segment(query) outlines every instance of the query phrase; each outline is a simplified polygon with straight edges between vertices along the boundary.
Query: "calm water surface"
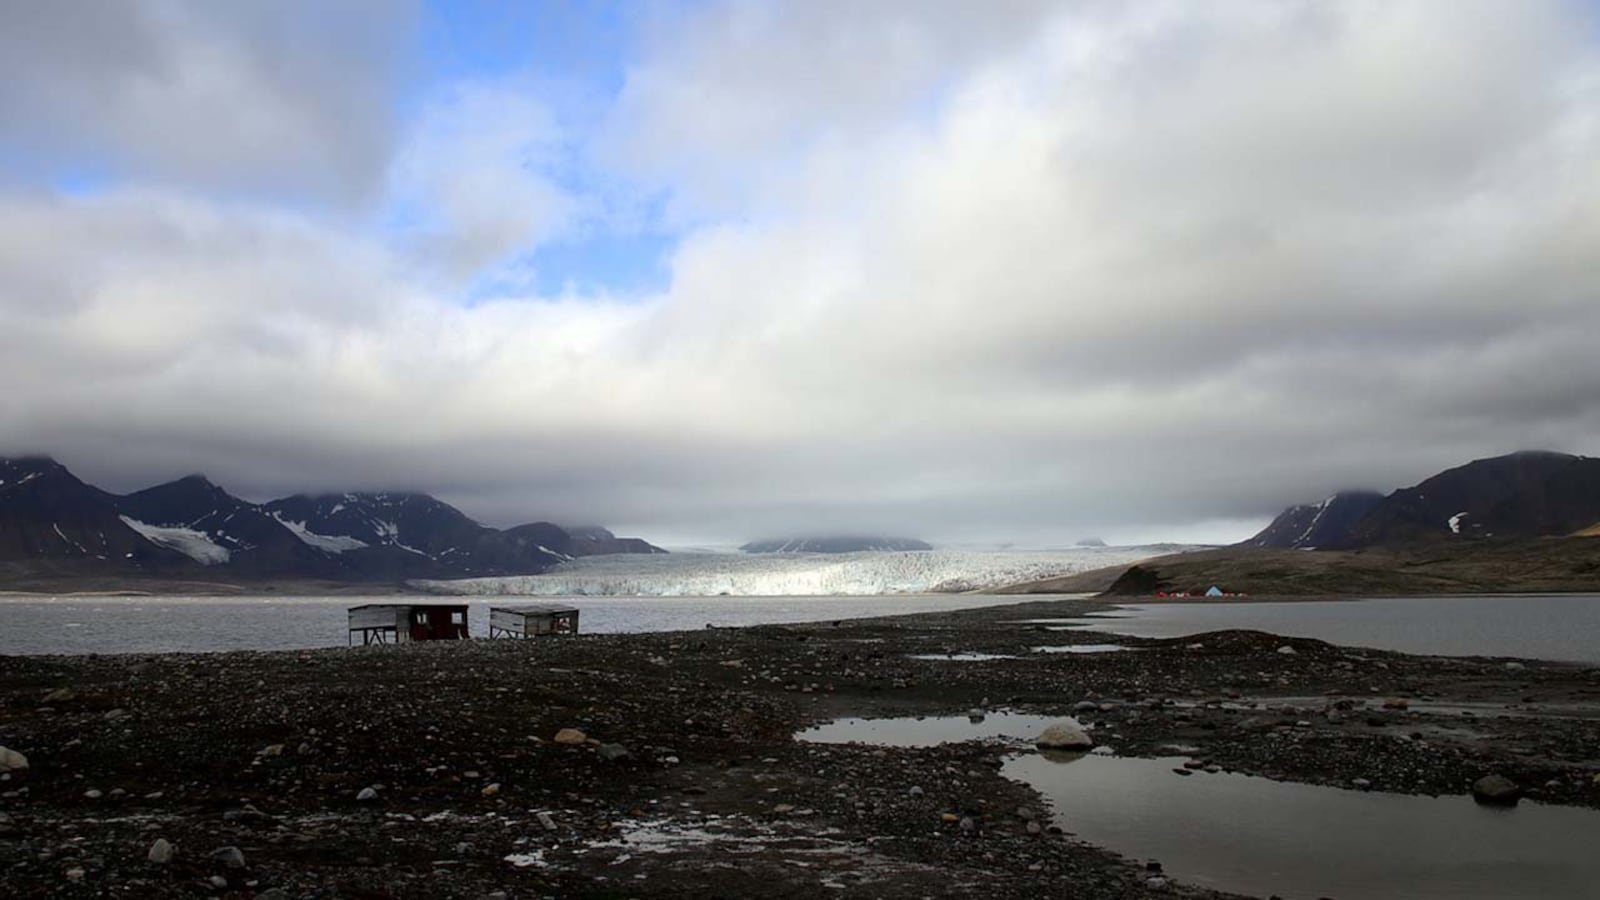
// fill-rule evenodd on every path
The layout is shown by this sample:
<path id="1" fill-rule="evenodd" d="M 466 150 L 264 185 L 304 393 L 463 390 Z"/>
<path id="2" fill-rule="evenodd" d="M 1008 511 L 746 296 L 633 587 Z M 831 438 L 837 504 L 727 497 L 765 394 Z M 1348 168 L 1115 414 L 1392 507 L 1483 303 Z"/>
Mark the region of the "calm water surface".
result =
<path id="1" fill-rule="evenodd" d="M 489 607 L 523 603 L 565 601 L 581 609 L 580 630 L 599 633 L 677 631 L 744 625 L 794 623 L 1027 603 L 1039 597 L 946 595 L 830 597 L 568 598 L 346 597 L 194 597 L 0 598 L 0 655 L 123 653 L 296 649 L 345 645 L 347 632 L 346 608 L 366 603 L 429 602 L 469 604 L 469 627 L 474 636 L 486 637 Z"/>
<path id="2" fill-rule="evenodd" d="M 1600 811 L 1523 802 L 1511 809 L 1478 806 L 1468 796 L 1419 797 L 1287 783 L 1234 774 L 1197 774 L 1183 778 L 1170 771 L 1184 762 L 1181 758 L 1155 760 L 1092 756 L 1054 758 L 1029 753 L 1006 762 L 1004 774 L 1032 785 L 1055 806 L 1057 824 L 1080 838 L 1137 860 L 1152 859 L 1162 862 L 1165 873 L 1184 882 L 1261 897 L 1404 898 L 1408 900 L 1490 900 L 1600 897 L 1600 855 L 1595 852 L 1600 834 Z"/>
<path id="3" fill-rule="evenodd" d="M 1156 638 L 1180 637 L 1207 631 L 1241 628 L 1325 640 L 1333 643 L 1431 655 L 1517 657 L 1600 664 L 1600 594 L 1376 598 L 1352 601 L 1138 603 L 1121 606 L 1114 612 L 1079 619 L 1101 632 Z"/>

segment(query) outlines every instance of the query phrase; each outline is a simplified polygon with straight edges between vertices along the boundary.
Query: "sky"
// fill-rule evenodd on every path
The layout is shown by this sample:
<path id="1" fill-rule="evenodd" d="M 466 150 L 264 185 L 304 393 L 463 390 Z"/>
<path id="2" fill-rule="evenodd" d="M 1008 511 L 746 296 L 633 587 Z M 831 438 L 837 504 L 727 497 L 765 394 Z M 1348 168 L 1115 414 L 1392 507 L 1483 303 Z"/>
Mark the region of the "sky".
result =
<path id="1" fill-rule="evenodd" d="M 1346 488 L 1393 489 L 1468 460 L 1526 448 L 1600 454 L 1600 7 L 1576 0 L 1239 0 L 1230 3 L 1008 0 L 541 2 L 0 0 L 0 454 L 49 453 L 101 487 L 124 492 L 197 471 L 251 500 L 308 490 L 425 489 L 489 524 L 599 522 L 664 543 L 730 542 L 785 533 L 887 532 L 952 543 L 1243 539 L 1284 506 Z"/>

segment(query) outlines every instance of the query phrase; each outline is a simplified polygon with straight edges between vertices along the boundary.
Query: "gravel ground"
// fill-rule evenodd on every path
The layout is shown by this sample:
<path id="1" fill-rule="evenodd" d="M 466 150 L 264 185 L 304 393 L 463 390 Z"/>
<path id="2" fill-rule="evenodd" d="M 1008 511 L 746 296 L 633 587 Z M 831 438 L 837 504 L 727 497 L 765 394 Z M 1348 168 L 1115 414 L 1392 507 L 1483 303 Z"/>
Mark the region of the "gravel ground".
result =
<path id="1" fill-rule="evenodd" d="M 1222 897 L 1166 880 L 1151 860 L 1126 860 L 1061 833 L 1035 791 L 998 774 L 1013 746 L 991 741 L 908 749 L 796 742 L 795 731 L 835 717 L 958 714 L 977 707 L 1076 717 L 1123 755 L 1170 756 L 1177 744 L 1196 764 L 1296 781 L 1408 793 L 1467 793 L 1477 778 L 1501 773 L 1544 802 L 1600 808 L 1600 669 L 1524 661 L 1414 657 L 1235 630 L 1164 642 L 1046 630 L 1019 620 L 1074 615 L 1104 606 L 1093 600 L 1055 601 L 988 610 L 793 626 L 296 652 L 0 659 L 0 745 L 26 755 L 30 766 L 0 776 L 0 895 L 11 897 L 697 897 L 1038 897 Z M 1120 641 L 1138 652 L 1038 654 L 1030 646 Z M 965 651 L 1019 656 L 970 662 L 909 658 Z"/>

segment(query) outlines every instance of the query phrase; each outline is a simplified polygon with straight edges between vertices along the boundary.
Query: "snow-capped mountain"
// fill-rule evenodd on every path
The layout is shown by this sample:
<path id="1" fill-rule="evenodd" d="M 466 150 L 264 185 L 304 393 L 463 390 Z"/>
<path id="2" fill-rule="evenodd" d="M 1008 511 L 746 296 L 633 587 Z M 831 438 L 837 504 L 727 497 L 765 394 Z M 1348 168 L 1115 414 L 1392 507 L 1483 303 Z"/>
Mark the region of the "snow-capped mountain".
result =
<path id="1" fill-rule="evenodd" d="M 113 502 L 118 498 L 83 482 L 58 463 L 42 456 L 0 460 L 0 560 L 92 560 L 142 568 L 178 565 L 188 561 L 184 555 L 149 541 L 121 519 Z"/>
<path id="2" fill-rule="evenodd" d="M 193 475 L 118 498 L 115 505 L 124 522 L 154 543 L 182 553 L 198 563 L 209 566 L 229 563 L 265 572 L 294 571 L 327 575 L 336 574 L 336 567 L 320 553 L 310 549 L 260 506 L 234 496 L 201 475 Z"/>
<path id="3" fill-rule="evenodd" d="M 1340 546 L 1346 542 L 1356 524 L 1385 498 L 1377 492 L 1352 491 L 1333 494 L 1319 503 L 1292 506 L 1281 513 L 1262 531 L 1246 542 L 1247 546 L 1283 549 L 1314 549 Z"/>
<path id="4" fill-rule="evenodd" d="M 206 570 L 208 579 L 220 575 L 371 580 L 531 574 L 579 555 L 664 552 L 638 539 L 617 538 L 607 530 L 591 526 L 578 537 L 551 523 L 531 523 L 502 531 L 480 524 L 448 504 L 422 493 L 360 493 L 292 496 L 260 505 L 243 500 L 197 474 L 120 497 L 87 484 L 48 457 L 0 458 L 0 562 L 89 561 L 98 575 L 137 572 L 184 576 Z M 88 571 L 56 566 L 47 570 L 57 574 Z"/>

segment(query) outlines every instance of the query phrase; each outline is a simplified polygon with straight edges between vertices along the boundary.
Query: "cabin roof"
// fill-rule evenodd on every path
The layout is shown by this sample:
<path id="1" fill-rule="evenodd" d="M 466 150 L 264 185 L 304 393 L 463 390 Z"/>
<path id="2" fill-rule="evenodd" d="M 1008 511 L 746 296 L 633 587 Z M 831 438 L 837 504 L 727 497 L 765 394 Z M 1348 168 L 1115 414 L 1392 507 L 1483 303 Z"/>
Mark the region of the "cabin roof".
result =
<path id="1" fill-rule="evenodd" d="M 457 609 L 466 608 L 469 604 L 463 603 L 374 603 L 349 607 L 350 611 L 365 609 L 409 609 L 414 608 Z"/>

